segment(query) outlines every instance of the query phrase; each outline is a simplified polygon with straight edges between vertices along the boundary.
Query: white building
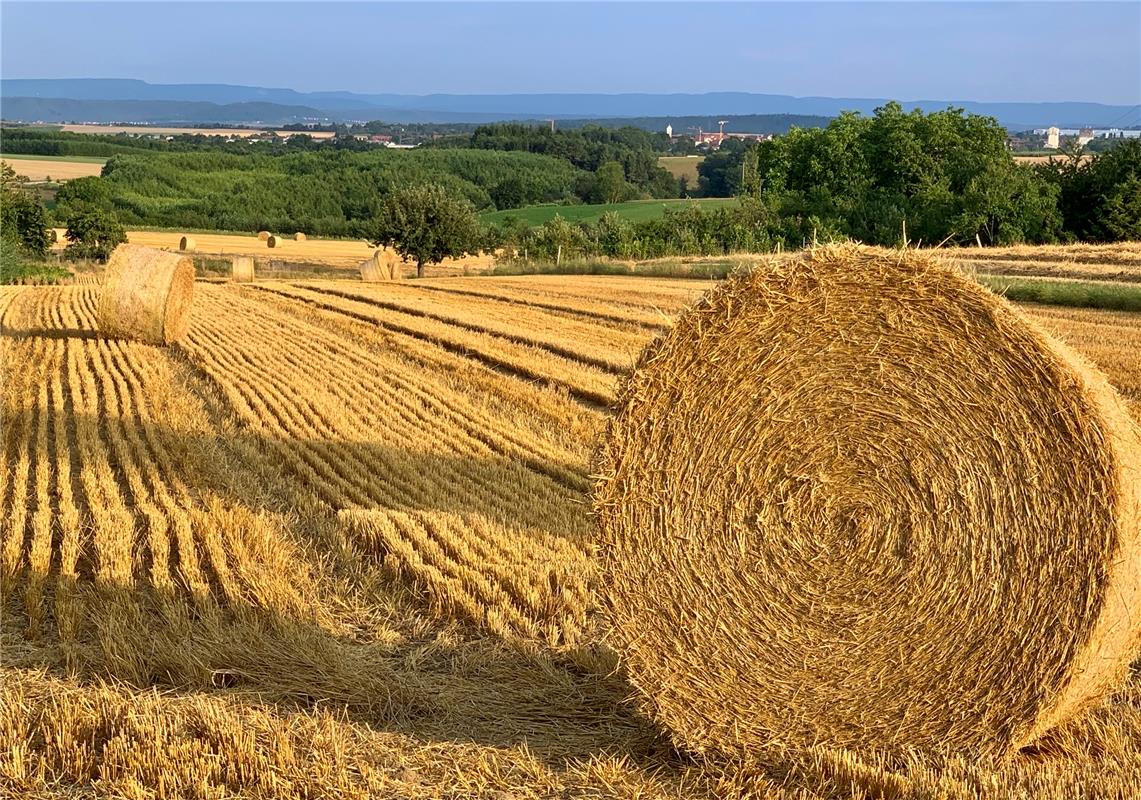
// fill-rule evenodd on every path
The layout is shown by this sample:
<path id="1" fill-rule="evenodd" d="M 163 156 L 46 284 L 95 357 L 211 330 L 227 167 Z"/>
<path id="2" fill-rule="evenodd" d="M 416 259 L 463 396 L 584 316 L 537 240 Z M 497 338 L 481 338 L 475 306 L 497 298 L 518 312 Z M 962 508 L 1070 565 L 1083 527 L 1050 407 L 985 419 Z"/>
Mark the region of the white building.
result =
<path id="1" fill-rule="evenodd" d="M 1060 146 L 1060 132 L 1059 128 L 1052 126 L 1046 130 L 1046 139 L 1044 147 L 1048 149 L 1058 149 Z"/>

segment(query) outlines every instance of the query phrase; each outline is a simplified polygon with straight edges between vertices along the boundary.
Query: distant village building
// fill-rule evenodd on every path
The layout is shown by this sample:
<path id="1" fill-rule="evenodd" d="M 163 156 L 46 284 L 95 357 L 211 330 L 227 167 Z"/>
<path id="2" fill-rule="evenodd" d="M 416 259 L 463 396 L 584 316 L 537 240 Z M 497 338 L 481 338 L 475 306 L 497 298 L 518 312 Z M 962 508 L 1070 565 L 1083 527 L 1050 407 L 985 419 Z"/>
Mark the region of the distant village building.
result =
<path id="1" fill-rule="evenodd" d="M 719 148 L 726 137 L 725 133 L 717 132 L 703 132 L 699 130 L 696 135 L 694 141 L 697 146 L 705 145 L 714 148 Z"/>
<path id="2" fill-rule="evenodd" d="M 667 137 L 672 139 L 673 135 L 673 129 L 671 124 L 667 124 L 665 131 Z"/>
<path id="3" fill-rule="evenodd" d="M 1054 126 L 1052 126 L 1046 130 L 1046 140 L 1044 146 L 1047 149 L 1058 149 L 1060 146 L 1060 129 Z"/>
<path id="4" fill-rule="evenodd" d="M 1095 138 L 1093 128 L 1081 128 L 1076 139 L 1078 146 L 1083 147 L 1091 142 Z"/>
<path id="5" fill-rule="evenodd" d="M 1100 129 L 1089 127 L 1077 129 L 1072 128 L 1064 129 L 1056 127 L 1034 129 L 1033 133 L 1038 136 L 1050 137 L 1051 133 L 1056 133 L 1058 137 L 1073 137 L 1082 138 L 1087 137 L 1091 140 L 1095 138 L 1141 138 L 1141 129 L 1126 129 L 1114 128 Z"/>

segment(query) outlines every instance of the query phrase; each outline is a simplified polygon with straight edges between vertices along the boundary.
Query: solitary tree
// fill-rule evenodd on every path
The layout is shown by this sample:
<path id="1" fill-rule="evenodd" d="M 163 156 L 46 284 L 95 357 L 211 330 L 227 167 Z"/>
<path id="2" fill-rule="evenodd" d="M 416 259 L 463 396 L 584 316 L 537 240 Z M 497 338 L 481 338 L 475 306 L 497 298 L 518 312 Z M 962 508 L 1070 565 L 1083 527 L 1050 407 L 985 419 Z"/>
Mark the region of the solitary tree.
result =
<path id="1" fill-rule="evenodd" d="M 71 257 L 86 258 L 106 262 L 117 245 L 126 241 L 125 230 L 114 215 L 104 210 L 89 207 L 74 211 L 68 218 L 66 236 L 68 243 L 66 253 Z"/>
<path id="2" fill-rule="evenodd" d="M 398 189 L 386 197 L 377 215 L 369 225 L 369 239 L 377 247 L 388 246 L 394 248 L 403 258 L 416 261 L 418 277 L 423 277 L 425 264 L 440 263 L 444 258 L 459 257 L 477 251 L 480 241 L 478 220 L 472 206 L 464 199 L 451 194 L 435 183 Z"/>
<path id="3" fill-rule="evenodd" d="M 598 169 L 595 176 L 598 195 L 603 202 L 609 204 L 618 203 L 625 199 L 629 191 L 629 186 L 626 181 L 623 167 L 621 163 L 614 161 L 610 161 L 601 165 Z"/>

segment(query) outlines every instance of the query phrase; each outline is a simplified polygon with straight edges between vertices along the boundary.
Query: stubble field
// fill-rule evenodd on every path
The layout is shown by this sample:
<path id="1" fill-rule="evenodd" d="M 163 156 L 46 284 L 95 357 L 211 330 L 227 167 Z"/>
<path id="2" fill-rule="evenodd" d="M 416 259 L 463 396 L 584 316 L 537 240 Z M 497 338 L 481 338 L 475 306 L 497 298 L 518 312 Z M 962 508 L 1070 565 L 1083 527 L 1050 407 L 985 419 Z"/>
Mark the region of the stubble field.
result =
<path id="1" fill-rule="evenodd" d="M 618 385 L 641 348 L 710 283 L 634 277 L 533 276 L 435 279 L 408 284 L 371 285 L 343 280 L 198 283 L 188 339 L 168 349 L 98 337 L 94 318 L 98 285 L 0 288 L 4 383 L 4 461 L 0 479 L 3 681 L 0 690 L 0 793 L 7 796 L 222 797 L 718 797 L 827 798 L 1126 797 L 1141 793 L 1141 672 L 1114 699 L 1007 763 L 978 765 L 951 756 L 894 761 L 830 748 L 764 755 L 749 765 L 705 765 L 689 760 L 625 701 L 633 694 L 602 640 L 593 605 L 591 459 Z M 1141 314 L 1029 307 L 1028 314 L 1099 365 L 1141 416 Z"/>
<path id="2" fill-rule="evenodd" d="M 82 177 L 99 176 L 106 160 L 80 157 L 68 158 L 48 158 L 29 156 L 20 156 L 14 157 L 4 156 L 3 162 L 11 167 L 17 174 L 35 182 L 48 180 L 59 181 Z"/>

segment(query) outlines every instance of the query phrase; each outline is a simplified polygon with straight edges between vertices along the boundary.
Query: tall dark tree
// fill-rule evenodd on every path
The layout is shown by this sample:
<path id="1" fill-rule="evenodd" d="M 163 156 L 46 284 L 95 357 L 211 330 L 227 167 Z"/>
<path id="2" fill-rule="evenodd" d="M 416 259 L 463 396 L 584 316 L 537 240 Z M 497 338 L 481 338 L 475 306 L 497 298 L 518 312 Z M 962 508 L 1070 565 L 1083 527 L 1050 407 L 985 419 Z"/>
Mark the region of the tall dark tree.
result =
<path id="1" fill-rule="evenodd" d="M 5 250 L 12 248 L 22 250 L 25 254 L 39 258 L 45 256 L 50 246 L 51 230 L 48 223 L 48 214 L 43 204 L 30 192 L 22 188 L 15 171 L 5 162 L 0 170 L 0 230 Z"/>

